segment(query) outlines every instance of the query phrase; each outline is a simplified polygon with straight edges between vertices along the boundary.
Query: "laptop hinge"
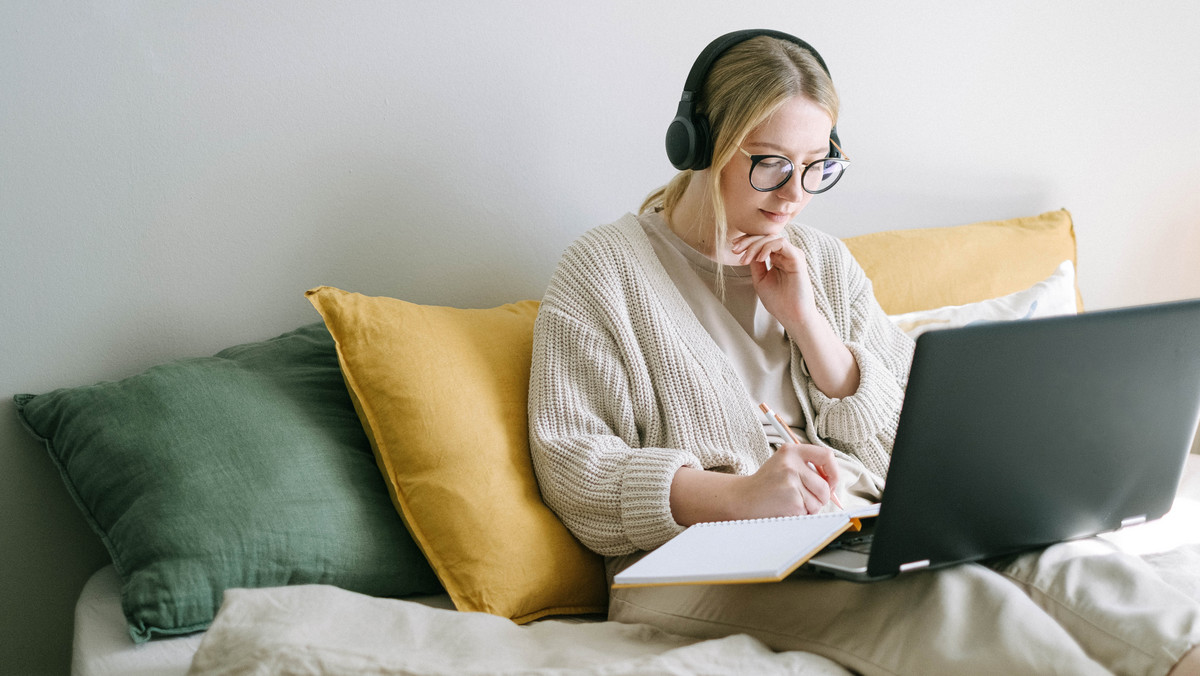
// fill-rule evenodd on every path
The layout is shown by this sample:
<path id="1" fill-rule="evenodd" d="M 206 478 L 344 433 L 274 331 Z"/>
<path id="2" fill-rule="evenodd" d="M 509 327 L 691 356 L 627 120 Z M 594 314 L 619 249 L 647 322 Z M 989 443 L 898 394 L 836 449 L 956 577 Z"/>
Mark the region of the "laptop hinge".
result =
<path id="1" fill-rule="evenodd" d="M 915 561 L 899 565 L 899 572 L 907 572 L 929 566 L 931 561 L 928 559 Z"/>
<path id="2" fill-rule="evenodd" d="M 1120 526 L 1122 528 L 1140 524 L 1147 521 L 1147 516 L 1143 514 L 1138 516 L 1130 517 L 1122 520 Z"/>

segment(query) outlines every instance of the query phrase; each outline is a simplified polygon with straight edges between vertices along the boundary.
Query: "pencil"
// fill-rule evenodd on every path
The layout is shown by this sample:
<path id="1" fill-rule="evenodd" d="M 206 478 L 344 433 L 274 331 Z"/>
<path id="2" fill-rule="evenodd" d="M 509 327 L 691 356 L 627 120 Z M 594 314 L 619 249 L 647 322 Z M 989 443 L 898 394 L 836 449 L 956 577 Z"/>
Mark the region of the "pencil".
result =
<path id="1" fill-rule="evenodd" d="M 792 430 L 783 420 L 778 414 L 768 407 L 766 403 L 760 403 L 760 407 L 769 418 L 772 423 L 785 439 L 790 438 L 791 442 L 797 444 L 802 443 Z M 829 478 L 823 470 L 810 462 L 809 465 L 824 480 L 829 483 Z M 845 509 L 831 486 L 831 499 L 839 509 Z"/>

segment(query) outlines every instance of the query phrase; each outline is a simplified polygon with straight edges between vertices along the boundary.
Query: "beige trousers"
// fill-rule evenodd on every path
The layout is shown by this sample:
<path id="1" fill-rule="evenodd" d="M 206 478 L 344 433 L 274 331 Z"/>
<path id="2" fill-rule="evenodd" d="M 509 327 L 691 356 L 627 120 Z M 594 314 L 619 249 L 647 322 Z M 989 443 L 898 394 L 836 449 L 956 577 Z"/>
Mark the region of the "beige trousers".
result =
<path id="1" fill-rule="evenodd" d="M 1104 540 L 1095 538 L 1060 544 L 986 565 L 966 564 L 933 571 L 916 572 L 876 583 L 853 583 L 802 571 L 777 584 L 691 585 L 613 589 L 609 619 L 633 623 L 648 623 L 678 634 L 708 638 L 746 632 L 777 650 L 801 650 L 820 654 L 862 674 L 908 674 L 926 676 L 941 674 L 1165 674 L 1191 646 L 1200 644 L 1200 605 L 1166 584 L 1141 559 L 1121 552 Z M 612 573 L 627 561 L 612 560 Z"/>

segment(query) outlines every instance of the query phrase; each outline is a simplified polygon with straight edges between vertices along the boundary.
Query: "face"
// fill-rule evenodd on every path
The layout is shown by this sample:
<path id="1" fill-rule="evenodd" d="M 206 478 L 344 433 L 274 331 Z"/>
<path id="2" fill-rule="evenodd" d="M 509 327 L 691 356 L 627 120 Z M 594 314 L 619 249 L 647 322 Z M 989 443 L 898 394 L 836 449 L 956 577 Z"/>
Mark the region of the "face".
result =
<path id="1" fill-rule="evenodd" d="M 758 192 L 750 185 L 749 174 L 752 161 L 741 152 L 735 152 L 733 159 L 723 168 L 720 179 L 722 194 L 725 203 L 730 239 L 741 234 L 762 235 L 778 234 L 807 204 L 813 196 L 801 189 L 799 172 L 804 166 L 829 154 L 829 139 L 833 124 L 831 118 L 820 106 L 806 98 L 796 96 L 789 99 L 771 116 L 748 134 L 741 146 L 751 154 L 776 154 L 785 156 L 793 161 L 797 173 L 781 188 L 768 192 Z"/>

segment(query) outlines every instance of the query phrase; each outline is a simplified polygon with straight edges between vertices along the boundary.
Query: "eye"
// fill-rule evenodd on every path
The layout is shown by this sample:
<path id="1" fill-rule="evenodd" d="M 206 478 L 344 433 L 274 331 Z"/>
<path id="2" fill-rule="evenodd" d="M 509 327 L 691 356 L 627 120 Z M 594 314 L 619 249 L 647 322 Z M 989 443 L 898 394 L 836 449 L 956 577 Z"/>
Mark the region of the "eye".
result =
<path id="1" fill-rule="evenodd" d="M 791 165 L 790 161 L 778 156 L 768 156 L 760 160 L 760 165 L 768 169 L 775 170 L 787 170 Z"/>

